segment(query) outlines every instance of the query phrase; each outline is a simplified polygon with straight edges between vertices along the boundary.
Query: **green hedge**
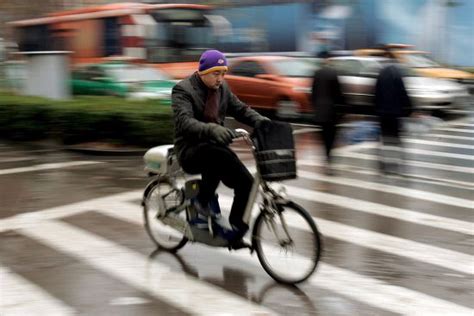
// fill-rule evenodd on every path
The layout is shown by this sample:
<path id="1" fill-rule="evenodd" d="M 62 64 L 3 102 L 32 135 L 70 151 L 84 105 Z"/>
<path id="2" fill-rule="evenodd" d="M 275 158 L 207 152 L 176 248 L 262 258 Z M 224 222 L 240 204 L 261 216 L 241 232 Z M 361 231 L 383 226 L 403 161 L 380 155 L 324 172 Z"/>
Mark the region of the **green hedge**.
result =
<path id="1" fill-rule="evenodd" d="M 108 142 L 120 144 L 143 146 L 151 146 L 173 142 L 173 134 L 172 111 L 169 105 L 164 105 L 157 101 L 129 101 L 114 97 L 99 97 L 93 96 L 81 97 L 68 101 L 53 101 L 45 98 L 18 96 L 0 92 L 0 138 L 29 141 L 52 138 L 68 145 L 86 142 Z"/>

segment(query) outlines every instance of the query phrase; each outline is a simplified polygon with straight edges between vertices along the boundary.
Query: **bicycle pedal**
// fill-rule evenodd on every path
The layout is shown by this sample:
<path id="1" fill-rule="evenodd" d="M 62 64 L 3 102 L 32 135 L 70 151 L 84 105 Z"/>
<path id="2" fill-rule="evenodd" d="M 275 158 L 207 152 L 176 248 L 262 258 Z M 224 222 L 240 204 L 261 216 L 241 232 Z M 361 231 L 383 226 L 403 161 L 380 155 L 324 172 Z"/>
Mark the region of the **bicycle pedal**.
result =
<path id="1" fill-rule="evenodd" d="M 251 254 L 253 252 L 253 248 L 252 245 L 242 240 L 240 240 L 229 244 L 228 249 L 231 250 L 238 250 L 246 248 L 250 250 Z"/>
<path id="2" fill-rule="evenodd" d="M 213 225 L 211 216 L 208 216 L 208 226 L 209 232 L 212 237 L 214 237 Z"/>

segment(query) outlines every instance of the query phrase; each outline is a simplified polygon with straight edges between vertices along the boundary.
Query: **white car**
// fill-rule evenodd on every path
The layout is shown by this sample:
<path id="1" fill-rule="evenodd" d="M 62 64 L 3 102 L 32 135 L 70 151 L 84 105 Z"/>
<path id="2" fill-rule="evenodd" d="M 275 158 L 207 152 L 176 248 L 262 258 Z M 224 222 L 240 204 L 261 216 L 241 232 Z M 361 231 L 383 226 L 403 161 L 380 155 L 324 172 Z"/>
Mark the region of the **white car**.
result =
<path id="1" fill-rule="evenodd" d="M 374 91 L 377 77 L 380 71 L 385 65 L 394 62 L 387 58 L 375 57 L 343 56 L 345 57 L 335 57 L 329 59 L 329 64 L 333 66 L 338 70 L 340 83 L 344 94 L 349 105 L 358 107 L 364 112 L 373 110 L 374 96 Z M 436 78 L 422 77 L 407 68 L 402 68 L 406 72 L 403 79 L 408 93 L 416 109 L 427 110 L 443 110 L 453 108 L 462 108 L 468 105 L 470 101 L 470 94 L 465 86 L 454 81 Z"/>

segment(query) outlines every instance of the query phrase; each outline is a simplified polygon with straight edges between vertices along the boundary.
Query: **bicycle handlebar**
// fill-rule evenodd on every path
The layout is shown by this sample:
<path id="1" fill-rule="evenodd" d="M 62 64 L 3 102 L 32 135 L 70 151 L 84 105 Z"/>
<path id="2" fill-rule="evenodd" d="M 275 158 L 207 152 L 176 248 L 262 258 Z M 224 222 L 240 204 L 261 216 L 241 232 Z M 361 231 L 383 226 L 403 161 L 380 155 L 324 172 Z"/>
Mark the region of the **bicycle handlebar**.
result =
<path id="1" fill-rule="evenodd" d="M 238 128 L 234 130 L 235 134 L 234 140 L 236 138 L 244 137 L 249 135 L 249 132 L 244 129 L 240 128 Z"/>

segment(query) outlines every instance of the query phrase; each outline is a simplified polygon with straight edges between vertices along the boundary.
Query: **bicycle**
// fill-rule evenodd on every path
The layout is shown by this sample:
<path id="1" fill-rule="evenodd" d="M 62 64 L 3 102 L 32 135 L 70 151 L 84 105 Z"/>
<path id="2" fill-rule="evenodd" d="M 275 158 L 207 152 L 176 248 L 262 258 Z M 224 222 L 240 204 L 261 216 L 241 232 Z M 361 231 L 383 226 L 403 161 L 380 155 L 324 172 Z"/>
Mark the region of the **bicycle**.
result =
<path id="1" fill-rule="evenodd" d="M 251 254 L 255 251 L 263 268 L 272 278 L 281 283 L 292 284 L 303 282 L 313 274 L 319 261 L 322 249 L 321 236 L 313 219 L 305 209 L 287 198 L 283 187 L 278 190 L 272 188 L 268 182 L 263 179 L 257 167 L 252 189 L 243 219 L 247 223 L 253 221 L 250 250 Z M 144 156 L 147 171 L 152 178 L 145 188 L 142 202 L 146 231 L 157 247 L 175 253 L 189 241 L 198 242 L 217 247 L 230 247 L 229 242 L 222 237 L 213 233 L 212 229 L 206 230 L 193 227 L 189 222 L 194 215 L 191 205 L 191 198 L 197 195 L 199 180 L 186 174 L 181 168 L 173 151 L 173 145 L 163 145 L 150 149 Z M 255 159 L 257 159 L 256 147 L 248 132 L 242 129 L 236 129 L 237 138 L 243 138 L 250 147 Z M 251 215 L 259 194 L 261 198 L 257 215 Z M 295 258 L 290 260 L 290 254 Z"/>

